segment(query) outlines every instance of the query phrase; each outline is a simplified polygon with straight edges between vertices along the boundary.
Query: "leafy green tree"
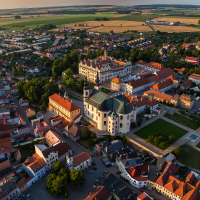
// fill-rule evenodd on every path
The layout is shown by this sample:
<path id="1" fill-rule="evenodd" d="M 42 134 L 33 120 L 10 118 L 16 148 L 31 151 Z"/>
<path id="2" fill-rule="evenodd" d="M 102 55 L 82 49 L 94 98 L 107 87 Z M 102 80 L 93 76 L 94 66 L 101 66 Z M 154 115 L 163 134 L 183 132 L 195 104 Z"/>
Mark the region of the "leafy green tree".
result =
<path id="1" fill-rule="evenodd" d="M 83 139 L 87 139 L 91 137 L 90 131 L 87 126 L 84 126 L 81 131 L 82 131 L 81 138 Z"/>
<path id="2" fill-rule="evenodd" d="M 145 114 L 151 114 L 151 112 L 150 107 L 147 107 L 145 112 L 147 113 Z"/>
<path id="3" fill-rule="evenodd" d="M 180 154 L 181 156 L 181 151 L 182 151 L 180 147 L 177 147 L 173 150 L 175 154 L 179 156 Z"/>
<path id="4" fill-rule="evenodd" d="M 150 142 L 154 140 L 154 136 L 150 135 L 149 134 L 148 139 Z"/>
<path id="5" fill-rule="evenodd" d="M 146 157 L 149 155 L 148 151 L 144 150 L 143 150 L 142 154 Z"/>
<path id="6" fill-rule="evenodd" d="M 157 145 L 159 145 L 160 142 L 158 137 L 155 137 L 154 139 L 154 143 Z"/>
<path id="7" fill-rule="evenodd" d="M 18 73 L 21 73 L 22 72 L 22 68 L 20 64 L 19 64 L 17 68 Z"/>
<path id="8" fill-rule="evenodd" d="M 58 176 L 59 176 L 65 180 L 68 181 L 70 180 L 70 170 L 67 168 L 61 168 L 59 172 L 58 171 Z"/>
<path id="9" fill-rule="evenodd" d="M 170 135 L 169 138 L 170 142 L 174 142 L 175 138 L 173 135 Z"/>
<path id="10" fill-rule="evenodd" d="M 132 128 L 136 128 L 137 126 L 135 122 L 132 122 L 131 125 Z"/>
<path id="11" fill-rule="evenodd" d="M 12 74 L 15 78 L 16 74 L 16 68 L 14 66 L 12 69 Z"/>
<path id="12" fill-rule="evenodd" d="M 96 134 L 93 132 L 92 131 L 91 136 L 92 139 L 96 138 Z"/>
<path id="13" fill-rule="evenodd" d="M 65 73 L 65 79 L 68 80 L 73 78 L 73 71 L 69 68 L 68 68 Z"/>
<path id="14" fill-rule="evenodd" d="M 139 126 L 141 126 L 141 121 L 139 120 L 137 124 Z"/>
<path id="15" fill-rule="evenodd" d="M 57 161 L 56 162 L 54 166 L 54 170 L 55 174 L 58 174 L 60 170 L 64 167 L 63 163 L 59 160 Z"/>
<path id="16" fill-rule="evenodd" d="M 82 186 L 83 184 L 83 174 L 81 170 L 79 169 L 77 170 L 72 170 L 70 173 L 70 177 L 71 183 L 70 181 L 71 185 L 78 186 Z"/>
<path id="17" fill-rule="evenodd" d="M 82 93 L 83 93 L 84 82 L 83 78 L 80 82 L 79 87 L 79 92 Z"/>

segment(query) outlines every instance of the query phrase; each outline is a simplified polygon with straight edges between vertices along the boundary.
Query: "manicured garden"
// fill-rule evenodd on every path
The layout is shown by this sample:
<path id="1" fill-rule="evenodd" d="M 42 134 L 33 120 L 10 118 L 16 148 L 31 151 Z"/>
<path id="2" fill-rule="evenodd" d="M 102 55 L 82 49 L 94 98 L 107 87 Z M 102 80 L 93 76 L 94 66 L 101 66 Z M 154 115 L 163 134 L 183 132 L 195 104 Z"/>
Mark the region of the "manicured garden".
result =
<path id="1" fill-rule="evenodd" d="M 144 139 L 148 142 L 163 150 L 164 150 L 170 146 L 175 142 L 185 135 L 187 132 L 187 131 L 166 121 L 162 119 L 159 119 L 141 129 L 133 133 L 140 137 Z"/>
<path id="2" fill-rule="evenodd" d="M 190 167 L 200 170 L 200 151 L 199 151 L 192 147 L 187 145 L 184 145 L 181 150 L 181 155 L 177 156 L 176 157 L 177 160 L 181 163 Z"/>
<path id="3" fill-rule="evenodd" d="M 169 113 L 166 113 L 164 116 L 176 122 L 186 126 L 195 130 L 199 128 L 199 126 L 197 122 L 192 120 L 180 115 L 175 113 L 174 115 L 170 115 Z"/>

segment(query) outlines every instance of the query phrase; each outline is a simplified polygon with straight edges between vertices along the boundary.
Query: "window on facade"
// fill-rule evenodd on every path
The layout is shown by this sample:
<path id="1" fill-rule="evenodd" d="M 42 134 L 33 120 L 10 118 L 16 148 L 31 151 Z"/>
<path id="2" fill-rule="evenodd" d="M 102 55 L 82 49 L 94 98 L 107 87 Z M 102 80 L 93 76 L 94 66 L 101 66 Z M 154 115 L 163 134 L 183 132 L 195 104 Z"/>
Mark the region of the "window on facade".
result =
<path id="1" fill-rule="evenodd" d="M 106 125 L 106 121 L 104 121 L 104 125 Z"/>
<path id="2" fill-rule="evenodd" d="M 98 111 L 96 108 L 96 113 L 97 115 Z"/>
<path id="3" fill-rule="evenodd" d="M 96 120 L 98 120 L 98 116 L 96 116 Z"/>
<path id="4" fill-rule="evenodd" d="M 120 120 L 123 120 L 123 116 L 120 116 Z"/>
<path id="5" fill-rule="evenodd" d="M 122 123 L 120 123 L 120 128 L 122 128 Z"/>
<path id="6" fill-rule="evenodd" d="M 110 120 L 109 123 L 110 125 Z"/>
<path id="7" fill-rule="evenodd" d="M 106 117 L 106 113 L 104 113 L 104 119 Z"/>
<path id="8" fill-rule="evenodd" d="M 89 111 L 88 114 L 89 116 Z"/>
<path id="9" fill-rule="evenodd" d="M 117 125 L 117 122 L 116 123 Z"/>
<path id="10" fill-rule="evenodd" d="M 98 114 L 99 118 L 100 116 L 100 111 Z"/>
<path id="11" fill-rule="evenodd" d="M 129 120 L 129 114 L 127 117 L 127 120 Z"/>
<path id="12" fill-rule="evenodd" d="M 89 103 L 88 105 L 88 110 L 89 108 Z"/>
<path id="13" fill-rule="evenodd" d="M 93 113 L 92 115 L 92 119 L 94 117 Z"/>
<path id="14" fill-rule="evenodd" d="M 116 127 L 117 129 L 117 126 Z"/>
<path id="15" fill-rule="evenodd" d="M 92 107 L 92 112 L 93 110 L 93 105 Z"/>

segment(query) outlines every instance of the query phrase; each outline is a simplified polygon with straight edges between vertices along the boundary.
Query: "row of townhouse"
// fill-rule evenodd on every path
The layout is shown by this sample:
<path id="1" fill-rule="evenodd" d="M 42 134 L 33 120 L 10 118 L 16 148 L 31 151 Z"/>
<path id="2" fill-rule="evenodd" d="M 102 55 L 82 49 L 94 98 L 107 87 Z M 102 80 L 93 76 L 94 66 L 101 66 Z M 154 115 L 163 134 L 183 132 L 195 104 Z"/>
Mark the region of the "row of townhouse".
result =
<path id="1" fill-rule="evenodd" d="M 66 44 L 65 44 L 58 46 L 47 49 L 45 50 L 48 52 L 55 52 L 62 49 L 67 48 L 72 46 L 72 43 L 68 43 Z"/>

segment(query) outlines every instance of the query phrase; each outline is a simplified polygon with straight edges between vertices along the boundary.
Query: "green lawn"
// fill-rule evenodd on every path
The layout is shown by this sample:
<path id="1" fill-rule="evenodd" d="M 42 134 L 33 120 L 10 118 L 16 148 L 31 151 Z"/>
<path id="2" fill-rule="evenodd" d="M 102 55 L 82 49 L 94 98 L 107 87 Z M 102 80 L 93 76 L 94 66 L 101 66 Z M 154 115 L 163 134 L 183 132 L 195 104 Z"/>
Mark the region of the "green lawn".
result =
<path id="1" fill-rule="evenodd" d="M 112 92 L 110 90 L 105 88 L 101 88 L 101 91 L 105 93 L 107 93 L 105 94 Z"/>
<path id="2" fill-rule="evenodd" d="M 154 142 L 150 142 L 154 145 L 158 147 L 163 150 L 167 148 L 187 133 L 187 131 L 168 122 L 164 120 L 160 119 L 157 120 L 141 129 L 133 133 L 140 137 L 146 140 L 147 140 L 150 135 L 154 136 L 159 133 L 168 137 L 171 135 L 175 136 L 174 137 L 174 141 L 172 142 L 166 142 L 166 144 L 163 148 L 158 145 L 157 146 Z"/>
<path id="3" fill-rule="evenodd" d="M 173 116 L 168 113 L 167 112 L 164 116 L 176 122 L 184 125 L 195 130 L 199 128 L 199 124 L 198 126 L 197 122 L 194 121 L 185 117 L 175 113 Z"/>
<path id="4" fill-rule="evenodd" d="M 87 139 L 89 140 L 80 140 L 77 142 L 87 149 L 92 150 L 93 150 L 95 146 L 93 144 L 93 140 L 91 139 Z"/>
<path id="5" fill-rule="evenodd" d="M 200 141 L 196 146 L 196 147 L 200 148 Z"/>
<path id="6" fill-rule="evenodd" d="M 190 167 L 200 170 L 200 151 L 197 150 L 190 146 L 186 145 L 185 144 L 182 148 L 182 150 L 181 155 L 176 157 L 178 161 L 185 165 L 188 165 L 186 166 Z"/>

